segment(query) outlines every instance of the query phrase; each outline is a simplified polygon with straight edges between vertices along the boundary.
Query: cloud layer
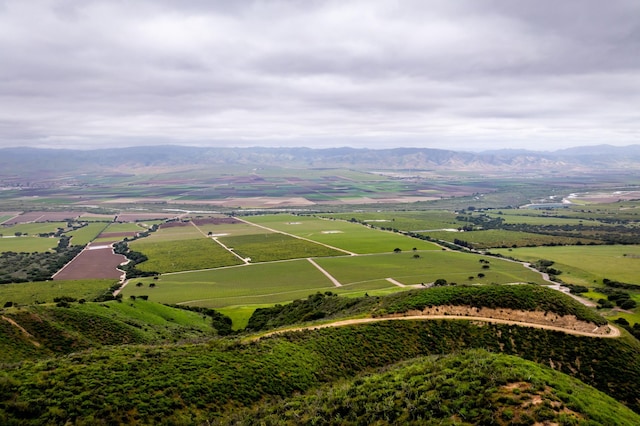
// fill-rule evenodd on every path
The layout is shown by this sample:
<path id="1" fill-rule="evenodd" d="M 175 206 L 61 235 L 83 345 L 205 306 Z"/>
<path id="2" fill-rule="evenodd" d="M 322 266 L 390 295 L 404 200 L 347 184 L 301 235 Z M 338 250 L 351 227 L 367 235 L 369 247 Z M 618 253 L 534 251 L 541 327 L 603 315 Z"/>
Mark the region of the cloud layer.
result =
<path id="1" fill-rule="evenodd" d="M 475 150 L 497 148 L 555 149 L 570 146 L 600 144 L 626 145 L 640 142 L 640 4 L 637 0 L 565 0 L 561 2 L 492 0 L 309 1 L 146 1 L 0 0 L 0 146 L 91 147 L 166 144 L 241 146 L 359 146 L 378 147 L 411 146 Z"/>

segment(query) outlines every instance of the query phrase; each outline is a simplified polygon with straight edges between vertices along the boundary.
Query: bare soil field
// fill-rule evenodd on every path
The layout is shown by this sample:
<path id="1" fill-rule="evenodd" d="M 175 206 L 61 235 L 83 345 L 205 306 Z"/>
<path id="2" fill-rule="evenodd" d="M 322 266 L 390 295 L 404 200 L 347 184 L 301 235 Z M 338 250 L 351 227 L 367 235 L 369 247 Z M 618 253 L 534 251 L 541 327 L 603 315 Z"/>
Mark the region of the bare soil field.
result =
<path id="1" fill-rule="evenodd" d="M 64 267 L 53 276 L 54 280 L 93 279 L 119 279 L 124 273 L 116 268 L 127 261 L 125 256 L 113 253 L 112 246 L 105 244 L 98 245 L 90 245 Z"/>
<path id="2" fill-rule="evenodd" d="M 0 222 L 0 224 L 4 224 L 6 222 L 8 225 L 8 222 L 14 218 L 14 217 L 19 215 L 23 212 L 15 211 L 10 211 L 12 212 L 6 211 L 0 211 L 0 217 L 11 217 L 3 222 Z"/>
<path id="3" fill-rule="evenodd" d="M 164 223 L 160 225 L 160 228 L 165 229 L 170 228 L 183 227 L 188 226 L 192 226 L 191 223 L 187 222 L 175 221 L 177 222 L 174 222 Z"/>

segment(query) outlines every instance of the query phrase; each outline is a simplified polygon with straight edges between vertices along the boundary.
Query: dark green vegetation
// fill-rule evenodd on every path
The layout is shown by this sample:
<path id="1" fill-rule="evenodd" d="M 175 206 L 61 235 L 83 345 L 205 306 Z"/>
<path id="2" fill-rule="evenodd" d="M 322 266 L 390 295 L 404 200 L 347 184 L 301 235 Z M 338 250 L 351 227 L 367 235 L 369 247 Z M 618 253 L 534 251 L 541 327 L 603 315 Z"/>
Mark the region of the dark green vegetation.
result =
<path id="1" fill-rule="evenodd" d="M 0 323 L 1 363 L 17 362 L 26 359 L 37 359 L 110 345 L 172 342 L 213 336 L 217 334 L 216 327 L 222 329 L 222 334 L 228 334 L 231 325 L 218 312 L 206 310 L 186 311 L 138 299 L 133 300 L 78 304 L 74 303 L 59 303 L 60 307 L 43 305 L 9 309 L 2 313 Z"/>
<path id="2" fill-rule="evenodd" d="M 286 397 L 365 372 L 420 356 L 442 354 L 474 348 L 515 355 L 546 365 L 551 365 L 638 409 L 637 384 L 640 380 L 640 364 L 637 341 L 581 337 L 522 327 L 488 324 L 479 326 L 468 321 L 400 321 L 291 333 L 250 344 L 231 344 L 215 340 L 208 344 L 159 346 L 128 346 L 88 351 L 35 363 L 25 363 L 5 370 L 0 377 L 0 421 L 4 424 L 76 423 L 95 424 L 98 420 L 108 423 L 198 423 L 228 415 L 237 407 L 249 406 L 270 397 Z"/>
<path id="3" fill-rule="evenodd" d="M 517 310 L 551 312 L 561 315 L 574 315 L 577 319 L 603 326 L 607 321 L 599 315 L 570 297 L 548 288 L 531 285 L 511 285 L 507 286 L 485 285 L 483 286 L 455 286 L 406 291 L 381 297 L 369 297 L 351 298 L 341 297 L 330 292 L 313 294 L 305 300 L 298 300 L 289 304 L 257 309 L 249 320 L 247 329 L 256 331 L 321 319 L 333 319 L 356 315 L 367 314 L 382 316 L 389 314 L 404 313 L 411 310 L 421 310 L 425 307 L 447 305 L 512 309 Z"/>
<path id="4" fill-rule="evenodd" d="M 232 247 L 237 254 L 244 258 L 250 258 L 253 263 L 277 260 L 293 259 L 303 257 L 341 256 L 345 253 L 315 243 L 279 233 L 249 235 L 244 235 L 232 237 L 223 237 L 219 240 L 229 247 Z"/>
<path id="5" fill-rule="evenodd" d="M 373 424 L 433 425 L 466 424 L 526 425 L 550 422 L 561 425 L 615 424 L 631 426 L 640 423 L 640 416 L 603 394 L 573 378 L 531 362 L 512 356 L 494 354 L 480 350 L 471 350 L 453 355 L 424 357 L 398 364 L 381 372 L 359 377 L 309 393 L 283 400 L 270 400 L 252 409 L 234 415 L 231 420 L 219 423 L 250 425 L 257 424 L 317 424 L 340 425 Z"/>
<path id="6" fill-rule="evenodd" d="M 16 282 L 41 281 L 47 280 L 67 263 L 71 260 L 82 250 L 83 246 L 68 246 L 69 238 L 62 238 L 54 251 L 26 253 L 28 252 L 15 252 L 11 251 L 0 253 L 0 284 Z"/>

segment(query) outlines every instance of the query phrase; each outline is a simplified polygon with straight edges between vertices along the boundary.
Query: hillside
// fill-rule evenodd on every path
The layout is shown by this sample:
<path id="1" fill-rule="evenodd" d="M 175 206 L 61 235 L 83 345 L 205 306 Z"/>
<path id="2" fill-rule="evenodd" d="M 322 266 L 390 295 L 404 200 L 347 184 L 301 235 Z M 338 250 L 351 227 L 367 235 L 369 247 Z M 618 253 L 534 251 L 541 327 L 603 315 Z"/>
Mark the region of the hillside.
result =
<path id="1" fill-rule="evenodd" d="M 253 167 L 312 168 L 343 168 L 361 170 L 425 170 L 517 173 L 528 172 L 548 173 L 553 172 L 591 172 L 629 169 L 640 166 L 640 151 L 636 145 L 625 147 L 615 147 L 603 145 L 596 148 L 585 147 L 553 152 L 543 152 L 508 150 L 474 153 L 422 148 L 371 149 L 337 148 L 327 149 L 293 148 L 206 148 L 170 146 L 139 147 L 82 151 L 22 148 L 10 148 L 0 149 L 0 176 L 6 183 L 15 182 L 30 177 L 31 184 L 39 179 L 50 179 L 55 177 L 87 175 L 113 177 L 125 177 L 132 174 L 184 171 L 186 166 L 190 173 L 194 170 L 218 166 L 249 170 Z"/>
<path id="2" fill-rule="evenodd" d="M 470 350 L 457 354 L 418 358 L 369 375 L 364 375 L 302 395 L 282 400 L 269 400 L 251 409 L 233 415 L 219 424 L 251 425 L 256 424 L 324 424 L 328 425 L 371 424 L 435 425 L 450 424 L 538 424 L 599 424 L 636 425 L 640 420 L 640 416 L 609 397 L 569 376 L 516 357 L 490 353 L 482 350 Z"/>
<path id="3" fill-rule="evenodd" d="M 3 349 L 0 353 L 0 363 L 9 363 L 29 359 L 38 359 L 106 346 L 151 343 L 155 344 L 200 339 L 214 336 L 219 333 L 214 327 L 212 318 L 202 313 L 186 311 L 142 300 L 135 301 L 76 304 L 65 307 L 58 307 L 51 305 L 37 305 L 5 310 L 0 318 L 0 341 Z"/>

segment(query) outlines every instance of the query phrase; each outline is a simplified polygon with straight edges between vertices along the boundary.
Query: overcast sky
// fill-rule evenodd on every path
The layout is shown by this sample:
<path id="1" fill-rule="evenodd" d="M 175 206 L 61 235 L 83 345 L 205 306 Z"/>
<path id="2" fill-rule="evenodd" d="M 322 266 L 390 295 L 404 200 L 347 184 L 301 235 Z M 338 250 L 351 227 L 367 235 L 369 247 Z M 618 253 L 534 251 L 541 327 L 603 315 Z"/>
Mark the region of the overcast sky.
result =
<path id="1" fill-rule="evenodd" d="M 551 150 L 572 146 L 601 144 L 624 145 L 640 143 L 640 0 L 453 0 L 273 1 L 103 0 L 0 0 L 0 147 L 17 146 L 85 148 L 165 144 L 179 144 L 199 146 L 420 147 L 465 150 L 516 148 Z"/>

